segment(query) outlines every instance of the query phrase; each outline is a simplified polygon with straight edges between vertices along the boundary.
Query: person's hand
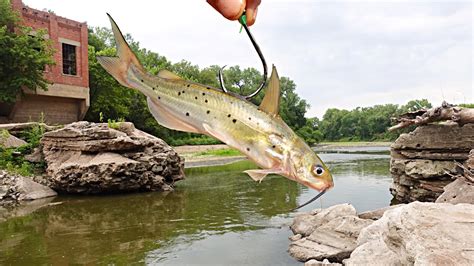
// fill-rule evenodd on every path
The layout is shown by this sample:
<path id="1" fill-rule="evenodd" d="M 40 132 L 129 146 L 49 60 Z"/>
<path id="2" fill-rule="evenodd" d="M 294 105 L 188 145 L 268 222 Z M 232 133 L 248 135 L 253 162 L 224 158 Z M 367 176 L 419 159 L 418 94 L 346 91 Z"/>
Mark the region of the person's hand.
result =
<path id="1" fill-rule="evenodd" d="M 226 18 L 230 20 L 238 20 L 242 14 L 244 10 L 246 11 L 247 21 L 247 25 L 250 26 L 254 24 L 256 19 L 258 6 L 259 6 L 262 0 L 207 0 L 207 2 Z"/>

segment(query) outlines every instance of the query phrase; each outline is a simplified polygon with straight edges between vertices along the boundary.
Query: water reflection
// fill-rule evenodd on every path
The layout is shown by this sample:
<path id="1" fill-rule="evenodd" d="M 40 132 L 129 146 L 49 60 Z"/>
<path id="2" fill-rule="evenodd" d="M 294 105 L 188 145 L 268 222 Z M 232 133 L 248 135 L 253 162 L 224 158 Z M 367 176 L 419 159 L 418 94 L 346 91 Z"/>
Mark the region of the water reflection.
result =
<path id="1" fill-rule="evenodd" d="M 286 254 L 289 233 L 288 226 L 293 214 L 288 211 L 314 195 L 314 192 L 282 177 L 269 175 L 262 183 L 256 183 L 241 171 L 255 167 L 252 163 L 245 161 L 226 166 L 188 169 L 186 181 L 177 184 L 176 191 L 169 193 L 150 193 L 101 197 L 58 197 L 54 201 L 59 204 L 39 209 L 35 212 L 22 217 L 12 218 L 0 224 L 0 264 L 97 264 L 172 263 L 180 264 L 201 263 L 227 263 L 289 264 L 297 263 Z M 388 188 L 390 182 L 387 159 L 365 155 L 323 154 L 321 159 L 328 161 L 335 177 L 336 187 L 323 198 L 323 205 L 327 206 L 344 202 L 352 202 L 360 211 L 388 205 L 390 199 Z M 306 206 L 306 210 L 318 207 L 318 205 Z"/>

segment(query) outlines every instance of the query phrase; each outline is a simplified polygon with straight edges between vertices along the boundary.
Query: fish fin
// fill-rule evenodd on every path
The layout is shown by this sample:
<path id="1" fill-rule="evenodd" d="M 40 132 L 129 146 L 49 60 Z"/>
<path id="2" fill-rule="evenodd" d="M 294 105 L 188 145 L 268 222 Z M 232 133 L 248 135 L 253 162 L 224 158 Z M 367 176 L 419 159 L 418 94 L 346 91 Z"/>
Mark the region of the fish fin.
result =
<path id="1" fill-rule="evenodd" d="M 184 80 L 183 78 L 172 72 L 165 69 L 163 69 L 159 71 L 157 75 L 159 77 L 167 79 L 180 80 Z"/>
<path id="2" fill-rule="evenodd" d="M 265 95 L 259 107 L 259 110 L 263 111 L 270 115 L 275 116 L 277 116 L 279 112 L 280 92 L 280 84 L 278 74 L 275 66 L 273 66 L 272 71 L 271 77 L 270 77 L 268 85 L 266 89 Z"/>
<path id="3" fill-rule="evenodd" d="M 112 31 L 114 35 L 117 51 L 118 57 L 97 57 L 98 62 L 102 65 L 106 71 L 110 74 L 121 84 L 127 87 L 134 88 L 127 80 L 128 69 L 132 65 L 140 71 L 145 72 L 145 71 L 141 64 L 125 40 L 120 30 L 115 22 L 109 14 L 107 14 L 109 18 L 112 27 Z"/>
<path id="4" fill-rule="evenodd" d="M 256 169 L 254 170 L 247 170 L 243 172 L 246 173 L 254 180 L 260 182 L 269 174 L 278 174 L 282 172 L 280 170 L 272 169 Z"/>
<path id="5" fill-rule="evenodd" d="M 177 117 L 171 114 L 154 101 L 149 97 L 147 97 L 147 101 L 148 107 L 150 111 L 153 116 L 157 121 L 157 122 L 165 127 L 176 130 L 195 133 L 204 133 L 195 127 L 183 121 Z"/>

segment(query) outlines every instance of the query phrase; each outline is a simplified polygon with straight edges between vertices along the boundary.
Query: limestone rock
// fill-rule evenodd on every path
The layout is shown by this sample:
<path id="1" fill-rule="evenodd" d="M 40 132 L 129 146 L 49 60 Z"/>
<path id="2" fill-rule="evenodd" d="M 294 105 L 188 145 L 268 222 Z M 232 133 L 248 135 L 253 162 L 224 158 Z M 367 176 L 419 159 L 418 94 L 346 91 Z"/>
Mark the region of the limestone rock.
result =
<path id="1" fill-rule="evenodd" d="M 320 261 L 327 259 L 333 262 L 340 262 L 344 259 L 349 257 L 350 253 L 356 248 L 356 240 L 361 229 L 372 223 L 372 220 L 361 219 L 357 217 L 355 209 L 350 204 L 341 204 L 318 212 L 313 215 L 309 214 L 296 217 L 294 222 L 291 227 L 293 232 L 307 236 L 300 239 L 298 238 L 290 244 L 289 254 L 300 261 L 306 261 L 313 259 Z"/>
<path id="2" fill-rule="evenodd" d="M 474 124 L 468 124 L 461 126 L 450 124 L 437 124 L 433 125 L 420 126 L 408 134 L 403 134 L 391 145 L 391 163 L 390 168 L 393 178 L 393 183 L 390 190 L 398 202 L 425 201 L 435 201 L 444 191 L 444 187 L 448 184 L 453 181 L 452 175 L 463 175 L 464 169 L 458 164 L 463 164 L 468 167 L 470 160 L 468 160 L 470 151 L 474 148 Z"/>
<path id="3" fill-rule="evenodd" d="M 343 216 L 355 216 L 357 212 L 353 206 L 349 204 L 340 204 L 322 210 L 318 210 L 310 214 L 306 213 L 296 216 L 291 226 L 290 227 L 294 234 L 300 234 L 303 236 L 308 236 L 318 227 L 338 217 Z"/>
<path id="4" fill-rule="evenodd" d="M 332 263 L 328 261 L 330 260 L 325 259 L 322 261 L 318 261 L 314 259 L 308 260 L 310 261 L 305 262 L 304 266 L 322 266 L 326 265 L 328 266 L 332 266 L 343 265 L 339 263 Z"/>
<path id="5" fill-rule="evenodd" d="M 52 197 L 56 196 L 57 194 L 55 191 L 50 188 L 35 182 L 29 178 L 24 177 L 20 177 L 18 181 L 17 182 L 15 190 L 20 194 L 18 198 L 18 200 L 33 200 L 45 198 Z"/>
<path id="6" fill-rule="evenodd" d="M 0 130 L 0 147 L 9 148 L 14 148 L 19 147 L 23 145 L 28 144 L 23 140 L 18 138 L 8 133 L 8 131 L 4 130 Z"/>
<path id="7" fill-rule="evenodd" d="M 168 145 L 160 139 L 138 130 L 130 123 L 119 123 L 117 128 L 111 128 L 106 124 L 98 124 L 87 122 L 77 122 L 57 130 L 45 133 L 41 141 L 44 158 L 47 164 L 47 177 L 43 182 L 57 191 L 86 194 L 145 191 L 171 190 L 173 183 L 184 178 L 184 163 L 182 158 Z"/>
<path id="8" fill-rule="evenodd" d="M 362 219 L 366 219 L 377 220 L 381 218 L 386 211 L 391 209 L 399 207 L 404 204 L 400 204 L 402 205 L 395 205 L 389 206 L 382 208 L 370 211 L 363 212 L 359 214 L 358 213 L 358 217 Z"/>
<path id="9" fill-rule="evenodd" d="M 468 204 L 459 204 L 455 205 L 442 203 L 426 203 L 414 202 L 409 204 L 386 211 L 381 219 L 362 229 L 357 240 L 358 247 L 352 253 L 349 259 L 343 261 L 347 265 L 408 265 L 474 265 L 474 205 Z"/>
<path id="10" fill-rule="evenodd" d="M 433 125 L 420 126 L 408 134 L 403 134 L 391 145 L 392 149 L 399 150 L 440 150 L 463 151 L 467 153 L 474 147 L 474 124 L 467 124 L 463 126 L 440 124 L 431 124 Z"/>
<path id="11" fill-rule="evenodd" d="M 0 170 L 0 205 L 3 205 L 5 203 L 16 203 L 20 201 L 25 201 L 41 199 L 55 196 L 58 194 L 48 187 L 34 182 L 31 178 L 7 173 L 6 171 Z"/>
<path id="12" fill-rule="evenodd" d="M 444 187 L 444 192 L 436 199 L 436 203 L 451 203 L 455 204 L 460 203 L 467 203 L 474 204 L 474 184 L 461 177 Z"/>

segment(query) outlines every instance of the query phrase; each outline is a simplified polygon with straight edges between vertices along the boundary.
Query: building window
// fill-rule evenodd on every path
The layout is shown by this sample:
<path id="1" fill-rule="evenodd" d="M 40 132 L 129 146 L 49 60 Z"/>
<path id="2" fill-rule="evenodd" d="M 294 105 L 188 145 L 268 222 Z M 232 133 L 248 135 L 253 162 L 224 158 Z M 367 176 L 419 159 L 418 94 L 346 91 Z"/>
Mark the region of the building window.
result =
<path id="1" fill-rule="evenodd" d="M 76 46 L 64 43 L 62 43 L 62 48 L 63 68 L 63 74 L 72 75 L 77 75 L 76 60 Z"/>

